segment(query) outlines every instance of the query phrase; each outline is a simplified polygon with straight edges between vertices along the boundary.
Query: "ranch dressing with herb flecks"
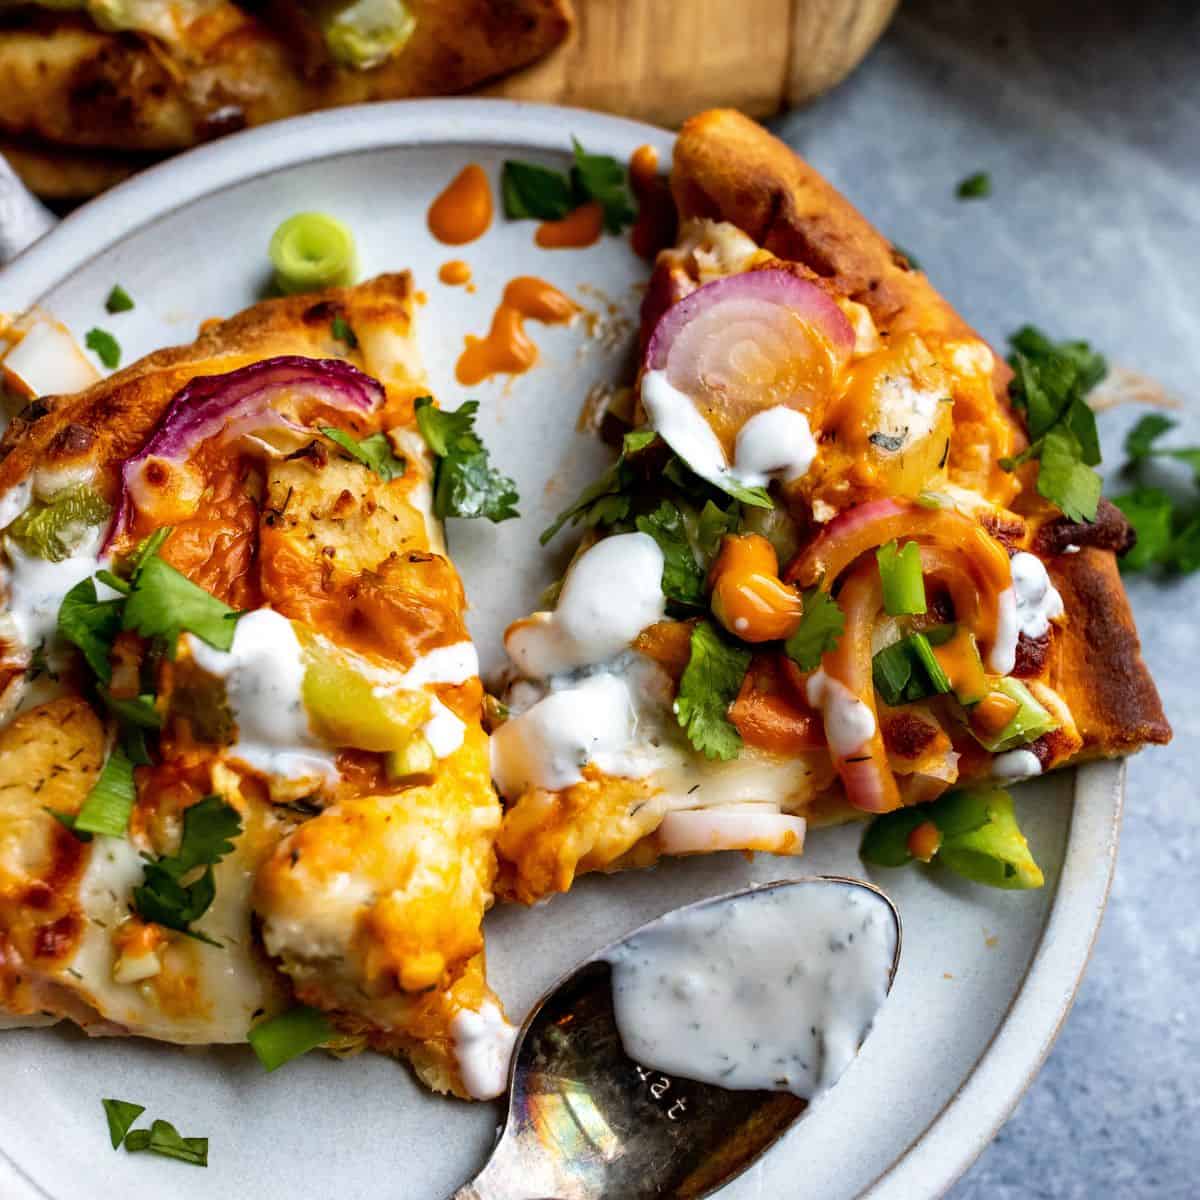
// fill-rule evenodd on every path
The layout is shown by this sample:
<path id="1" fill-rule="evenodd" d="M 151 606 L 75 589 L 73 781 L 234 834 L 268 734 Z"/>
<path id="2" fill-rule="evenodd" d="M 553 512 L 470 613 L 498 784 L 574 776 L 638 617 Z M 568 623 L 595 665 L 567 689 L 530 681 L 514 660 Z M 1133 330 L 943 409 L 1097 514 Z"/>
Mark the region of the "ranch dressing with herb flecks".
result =
<path id="1" fill-rule="evenodd" d="M 695 906 L 671 913 L 604 955 L 612 965 L 615 1018 L 625 1051 L 640 1064 L 668 1073 L 735 1090 L 785 1090 L 809 1100 L 835 1084 L 862 1044 L 886 995 L 897 947 L 897 927 L 886 899 L 866 887 L 834 881 L 810 880 L 787 886 L 765 888 L 724 902 Z"/>

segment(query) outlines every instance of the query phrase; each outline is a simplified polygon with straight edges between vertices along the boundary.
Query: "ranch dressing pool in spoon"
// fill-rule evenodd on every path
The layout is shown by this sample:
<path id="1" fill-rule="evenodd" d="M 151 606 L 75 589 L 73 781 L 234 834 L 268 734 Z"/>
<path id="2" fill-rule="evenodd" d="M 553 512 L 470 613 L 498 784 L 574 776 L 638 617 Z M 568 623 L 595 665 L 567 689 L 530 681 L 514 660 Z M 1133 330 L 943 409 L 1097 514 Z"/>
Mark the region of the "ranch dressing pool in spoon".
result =
<path id="1" fill-rule="evenodd" d="M 758 889 L 717 903 L 702 903 L 669 913 L 605 953 L 611 966 L 615 1019 L 626 1054 L 647 1067 L 728 1089 L 789 1091 L 808 1101 L 834 1085 L 855 1056 L 888 992 L 898 949 L 898 925 L 889 900 L 873 888 L 849 880 L 816 879 Z"/>

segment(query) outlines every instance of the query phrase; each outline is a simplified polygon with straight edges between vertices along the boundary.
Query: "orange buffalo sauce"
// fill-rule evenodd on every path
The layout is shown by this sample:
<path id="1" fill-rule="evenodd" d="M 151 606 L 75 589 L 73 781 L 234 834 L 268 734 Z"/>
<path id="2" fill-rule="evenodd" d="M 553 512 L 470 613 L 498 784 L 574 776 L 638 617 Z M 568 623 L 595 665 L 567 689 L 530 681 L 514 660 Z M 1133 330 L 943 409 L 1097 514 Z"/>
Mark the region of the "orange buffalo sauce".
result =
<path id="1" fill-rule="evenodd" d="M 520 374 L 531 368 L 538 359 L 538 349 L 525 332 L 525 320 L 532 319 L 547 324 L 566 324 L 580 309 L 571 299 L 547 282 L 532 276 L 514 278 L 507 286 L 485 338 L 467 335 L 465 349 L 457 361 L 456 374 L 457 381 L 470 387 L 497 374 Z"/>
<path id="2" fill-rule="evenodd" d="M 545 221 L 540 224 L 535 235 L 535 241 L 538 246 L 546 249 L 581 248 L 594 244 L 600 237 L 603 230 L 603 209 L 598 201 L 590 201 L 578 207 L 559 220 Z"/>
<path id="3" fill-rule="evenodd" d="M 471 284 L 472 274 L 469 264 L 462 260 L 449 260 L 441 266 L 438 273 L 439 281 L 449 286 L 462 286 Z"/>
<path id="4" fill-rule="evenodd" d="M 435 200 L 428 211 L 427 222 L 431 233 L 442 243 L 457 245 L 473 241 L 482 235 L 489 228 L 493 214 L 493 204 L 490 185 L 486 173 L 478 164 L 468 164 Z"/>
<path id="5" fill-rule="evenodd" d="M 667 180 L 658 174 L 658 153 L 651 145 L 642 145 L 635 150 L 629 164 L 630 185 L 638 205 L 638 214 L 630 235 L 633 249 L 642 258 L 652 260 L 659 250 L 675 242 L 677 216 Z"/>

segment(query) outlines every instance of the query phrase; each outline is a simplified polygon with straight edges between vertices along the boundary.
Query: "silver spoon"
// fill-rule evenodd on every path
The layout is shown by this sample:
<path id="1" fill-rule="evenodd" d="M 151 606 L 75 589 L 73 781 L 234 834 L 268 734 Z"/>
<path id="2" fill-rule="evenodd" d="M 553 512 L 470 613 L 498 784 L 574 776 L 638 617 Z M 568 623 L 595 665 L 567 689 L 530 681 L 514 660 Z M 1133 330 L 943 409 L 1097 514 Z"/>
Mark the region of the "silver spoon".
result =
<path id="1" fill-rule="evenodd" d="M 736 1177 L 776 1141 L 808 1107 L 808 1101 L 783 1091 L 734 1091 L 645 1068 L 625 1055 L 616 1025 L 608 953 L 656 923 L 652 922 L 630 933 L 565 976 L 537 1002 L 520 1031 L 510 1068 L 507 1115 L 489 1160 L 477 1177 L 453 1195 L 455 1200 L 700 1200 Z M 901 934 L 899 914 L 888 897 L 868 883 L 843 877 L 811 877 L 762 885 L 702 901 L 688 909 L 730 902 L 755 892 L 817 882 L 859 887 L 882 899 L 895 927 L 895 949 L 888 981 L 889 991 L 899 961 Z"/>

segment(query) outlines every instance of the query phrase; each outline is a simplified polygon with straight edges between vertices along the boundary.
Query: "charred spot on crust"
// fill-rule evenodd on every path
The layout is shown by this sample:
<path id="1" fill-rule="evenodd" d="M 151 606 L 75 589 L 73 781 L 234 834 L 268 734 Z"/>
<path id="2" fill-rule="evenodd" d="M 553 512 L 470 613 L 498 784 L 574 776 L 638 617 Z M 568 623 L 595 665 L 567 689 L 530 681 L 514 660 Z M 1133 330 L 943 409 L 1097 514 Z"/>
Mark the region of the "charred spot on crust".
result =
<path id="1" fill-rule="evenodd" d="M 329 324 L 338 316 L 345 317 L 345 307 L 338 302 L 330 300 L 321 300 L 303 311 L 300 318 L 307 324 Z"/>
<path id="2" fill-rule="evenodd" d="M 1094 522 L 1074 522 L 1064 517 L 1048 522 L 1039 529 L 1034 540 L 1034 551 L 1043 557 L 1063 554 L 1069 546 L 1090 546 L 1110 550 L 1119 556 L 1125 553 L 1136 543 L 1136 534 L 1122 512 L 1106 498 L 1101 498 Z"/>
<path id="3" fill-rule="evenodd" d="M 979 523 L 984 530 L 1001 543 L 1012 553 L 1018 548 L 1026 532 L 1026 524 L 1022 518 L 1014 515 L 989 512 L 979 517 Z"/>
<path id="4" fill-rule="evenodd" d="M 1048 632 L 1037 638 L 1032 638 L 1022 632 L 1018 639 L 1014 668 L 1012 673 L 1015 677 L 1022 678 L 1038 677 L 1042 674 L 1048 661 L 1050 642 L 1050 633 Z"/>
<path id="5" fill-rule="evenodd" d="M 72 421 L 56 434 L 47 449 L 50 457 L 71 457 L 83 454 L 89 450 L 95 441 L 95 434 L 88 428 Z"/>
<path id="6" fill-rule="evenodd" d="M 78 937 L 80 919 L 77 914 L 69 913 L 53 922 L 39 927 L 34 934 L 34 953 L 37 958 L 51 958 L 60 957 L 72 950 Z"/>
<path id="7" fill-rule="evenodd" d="M 33 400 L 20 411 L 15 419 L 26 424 L 31 424 L 35 423 L 51 411 L 51 407 L 44 398 L 38 398 Z"/>
<path id="8" fill-rule="evenodd" d="M 881 731 L 885 747 L 889 753 L 905 759 L 918 759 L 937 737 L 937 727 L 929 722 L 908 713 L 901 712 L 881 718 Z"/>

